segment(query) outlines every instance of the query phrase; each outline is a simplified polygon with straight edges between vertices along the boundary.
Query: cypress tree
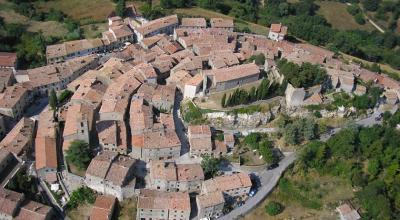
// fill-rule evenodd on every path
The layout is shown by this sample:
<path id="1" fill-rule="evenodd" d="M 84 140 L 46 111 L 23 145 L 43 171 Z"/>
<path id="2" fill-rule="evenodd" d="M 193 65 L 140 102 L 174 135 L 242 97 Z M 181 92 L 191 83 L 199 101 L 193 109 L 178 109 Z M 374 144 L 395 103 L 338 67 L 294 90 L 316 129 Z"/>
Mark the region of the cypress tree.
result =
<path id="1" fill-rule="evenodd" d="M 226 106 L 226 93 L 224 93 L 222 98 L 221 101 L 221 106 L 224 107 Z"/>

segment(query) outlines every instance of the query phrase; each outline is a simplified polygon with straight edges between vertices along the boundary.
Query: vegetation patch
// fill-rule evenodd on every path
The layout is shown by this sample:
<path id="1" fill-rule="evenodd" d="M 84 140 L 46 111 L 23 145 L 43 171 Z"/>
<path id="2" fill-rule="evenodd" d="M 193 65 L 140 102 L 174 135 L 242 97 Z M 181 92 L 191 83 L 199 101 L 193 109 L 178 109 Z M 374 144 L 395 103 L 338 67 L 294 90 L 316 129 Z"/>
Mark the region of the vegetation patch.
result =
<path id="1" fill-rule="evenodd" d="M 90 149 L 88 144 L 86 142 L 79 140 L 75 140 L 73 141 L 72 141 L 67 151 L 66 152 L 66 158 L 67 162 L 72 164 L 80 170 L 84 170 L 88 167 L 93 156 Z"/>
<path id="2" fill-rule="evenodd" d="M 376 29 L 368 22 L 363 24 L 358 23 L 353 16 L 357 15 L 362 12 L 357 5 L 358 4 L 353 4 L 353 6 L 348 6 L 344 3 L 339 2 L 335 1 L 316 1 L 316 3 L 319 7 L 317 14 L 322 15 L 333 28 L 340 30 L 361 30 L 372 31 Z"/>
<path id="3" fill-rule="evenodd" d="M 67 0 L 69 1 L 61 0 L 56 0 L 52 1 L 38 1 L 34 3 L 40 10 L 45 12 L 49 11 L 53 8 L 61 11 L 69 16 L 75 20 L 82 20 L 90 18 L 98 22 L 104 22 L 105 20 L 110 14 L 114 9 L 114 5 L 111 0 L 87 0 L 83 1 L 79 0 Z"/>
<path id="4" fill-rule="evenodd" d="M 79 205 L 84 204 L 92 204 L 95 202 L 96 198 L 95 194 L 94 193 L 90 188 L 86 187 L 82 187 L 72 192 L 70 199 L 67 204 L 67 210 L 69 210 L 76 209 Z"/>
<path id="5" fill-rule="evenodd" d="M 184 121 L 191 124 L 200 124 L 204 123 L 206 119 L 203 116 L 203 114 L 200 108 L 197 107 L 193 102 L 189 101 L 185 103 L 182 103 L 181 107 L 181 111 Z"/>
<path id="6" fill-rule="evenodd" d="M 117 213 L 118 219 L 123 220 L 127 220 L 136 219 L 137 207 L 137 199 L 135 198 L 128 198 L 119 203 L 119 208 L 118 206 Z"/>

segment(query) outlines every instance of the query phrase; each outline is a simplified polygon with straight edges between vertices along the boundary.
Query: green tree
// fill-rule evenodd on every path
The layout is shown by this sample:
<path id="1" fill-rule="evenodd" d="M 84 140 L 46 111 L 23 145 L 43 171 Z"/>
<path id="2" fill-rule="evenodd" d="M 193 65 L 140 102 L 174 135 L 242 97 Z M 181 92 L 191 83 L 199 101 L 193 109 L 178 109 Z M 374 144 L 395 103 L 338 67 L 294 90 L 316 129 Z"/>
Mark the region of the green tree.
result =
<path id="1" fill-rule="evenodd" d="M 360 8 L 355 4 L 353 4 L 348 6 L 347 5 L 347 10 L 351 15 L 355 15 L 359 13 L 360 12 Z"/>
<path id="2" fill-rule="evenodd" d="M 379 174 L 380 170 L 380 165 L 379 160 L 373 159 L 368 162 L 368 172 L 371 176 L 373 178 L 377 176 Z"/>
<path id="3" fill-rule="evenodd" d="M 265 207 L 265 209 L 268 215 L 273 216 L 275 216 L 281 213 L 284 209 L 283 205 L 277 202 L 273 201 L 269 202 Z"/>
<path id="4" fill-rule="evenodd" d="M 63 91 L 58 98 L 58 102 L 61 103 L 62 103 L 73 95 L 73 92 L 67 89 Z"/>
<path id="5" fill-rule="evenodd" d="M 219 159 L 212 157 L 208 156 L 204 156 L 201 162 L 201 165 L 202 167 L 206 178 L 210 178 L 214 177 L 219 169 L 219 165 L 220 163 Z"/>
<path id="6" fill-rule="evenodd" d="M 58 104 L 57 97 L 56 93 L 54 89 L 53 88 L 50 92 L 49 101 L 49 103 L 50 107 L 54 110 L 52 111 L 56 111 L 57 105 Z"/>
<path id="7" fill-rule="evenodd" d="M 67 151 L 66 152 L 66 160 L 76 166 L 79 170 L 84 170 L 88 167 L 90 162 L 92 158 L 92 155 L 89 146 L 89 144 L 83 141 L 79 140 L 76 140 L 72 141 Z"/>
<path id="8" fill-rule="evenodd" d="M 125 0 L 118 0 L 118 1 L 115 7 L 115 11 L 118 16 L 123 17 L 124 15 L 125 10 L 126 6 Z"/>
<path id="9" fill-rule="evenodd" d="M 217 1 L 215 0 L 197 0 L 197 5 L 200 7 L 210 9 L 215 9 L 216 7 L 216 5 Z"/>
<path id="10" fill-rule="evenodd" d="M 89 188 L 85 186 L 83 187 L 76 189 L 78 190 L 73 191 L 67 204 L 67 209 L 69 210 L 77 208 L 80 204 L 82 204 L 87 203 L 92 204 L 95 202 L 96 198 L 94 192 Z"/>
<path id="11" fill-rule="evenodd" d="M 358 14 L 354 15 L 354 18 L 357 23 L 361 25 L 364 25 L 366 22 L 362 13 L 356 13 Z"/>
<path id="12" fill-rule="evenodd" d="M 244 143 L 249 146 L 253 149 L 258 149 L 258 145 L 261 140 L 261 138 L 262 138 L 260 133 L 250 133 L 250 134 L 246 136 L 243 140 Z"/>
<path id="13" fill-rule="evenodd" d="M 381 0 L 362 0 L 362 3 L 365 9 L 369 11 L 376 11 L 378 9 L 381 2 Z"/>
<path id="14" fill-rule="evenodd" d="M 261 156 L 263 156 L 263 160 L 268 163 L 271 164 L 273 164 L 279 162 L 279 160 L 278 156 L 274 153 L 273 148 L 272 142 L 271 142 L 267 140 L 263 140 L 259 145 L 258 150 Z"/>
<path id="15" fill-rule="evenodd" d="M 221 101 L 221 105 L 222 107 L 226 107 L 226 93 L 224 93 L 222 98 Z"/>
<path id="16" fill-rule="evenodd" d="M 292 145 L 298 144 L 299 142 L 299 131 L 297 127 L 293 124 L 289 124 L 285 127 L 284 132 L 284 138 L 286 142 Z"/>
<path id="17" fill-rule="evenodd" d="M 249 101 L 252 102 L 256 101 L 257 99 L 257 89 L 253 86 L 248 94 L 249 96 Z"/>
<path id="18" fill-rule="evenodd" d="M 309 118 L 302 120 L 302 121 L 301 125 L 304 139 L 308 140 L 312 140 L 316 138 L 316 124 L 312 119 L 308 119 Z"/>

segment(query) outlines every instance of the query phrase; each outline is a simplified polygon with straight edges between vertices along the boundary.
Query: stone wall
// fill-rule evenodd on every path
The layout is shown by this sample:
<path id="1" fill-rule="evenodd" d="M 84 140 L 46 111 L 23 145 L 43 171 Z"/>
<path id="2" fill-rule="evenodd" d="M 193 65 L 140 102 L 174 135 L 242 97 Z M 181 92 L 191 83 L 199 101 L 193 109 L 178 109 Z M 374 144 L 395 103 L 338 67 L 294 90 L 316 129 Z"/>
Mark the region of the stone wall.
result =
<path id="1" fill-rule="evenodd" d="M 280 108 L 276 107 L 271 109 L 271 111 L 265 112 L 258 112 L 251 114 L 231 114 L 224 112 L 217 112 L 209 113 L 205 114 L 211 126 L 220 129 L 239 129 L 254 128 L 263 125 L 265 125 L 271 121 L 280 112 Z"/>

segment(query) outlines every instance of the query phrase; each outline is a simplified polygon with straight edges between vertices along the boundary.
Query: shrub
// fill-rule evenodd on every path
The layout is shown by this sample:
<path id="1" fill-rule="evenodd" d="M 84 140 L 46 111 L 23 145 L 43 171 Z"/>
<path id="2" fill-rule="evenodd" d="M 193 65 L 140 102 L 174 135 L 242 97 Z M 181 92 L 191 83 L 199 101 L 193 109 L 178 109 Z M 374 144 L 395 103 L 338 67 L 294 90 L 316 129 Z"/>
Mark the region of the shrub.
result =
<path id="1" fill-rule="evenodd" d="M 363 13 L 359 13 L 355 15 L 354 18 L 357 23 L 361 25 L 364 25 L 366 22 L 363 15 L 361 14 Z"/>
<path id="2" fill-rule="evenodd" d="M 283 210 L 284 209 L 283 205 L 280 204 L 280 203 L 273 201 L 269 202 L 265 207 L 265 209 L 268 214 L 268 215 L 273 216 L 280 214 Z"/>
<path id="3" fill-rule="evenodd" d="M 58 99 L 58 103 L 62 103 L 71 96 L 72 96 L 73 92 L 72 92 L 69 90 L 65 90 L 59 95 Z"/>
<path id="4" fill-rule="evenodd" d="M 92 204 L 94 203 L 96 198 L 95 197 L 94 193 L 90 188 L 86 187 L 82 187 L 72 192 L 70 199 L 67 204 L 67 209 L 72 209 L 76 208 L 81 204 L 88 203 Z"/>
<path id="5" fill-rule="evenodd" d="M 71 142 L 71 144 L 66 152 L 66 160 L 70 163 L 74 164 L 78 169 L 83 170 L 84 170 L 88 167 L 92 157 L 90 149 L 89 144 L 83 141 L 79 140 L 75 140 Z"/>

